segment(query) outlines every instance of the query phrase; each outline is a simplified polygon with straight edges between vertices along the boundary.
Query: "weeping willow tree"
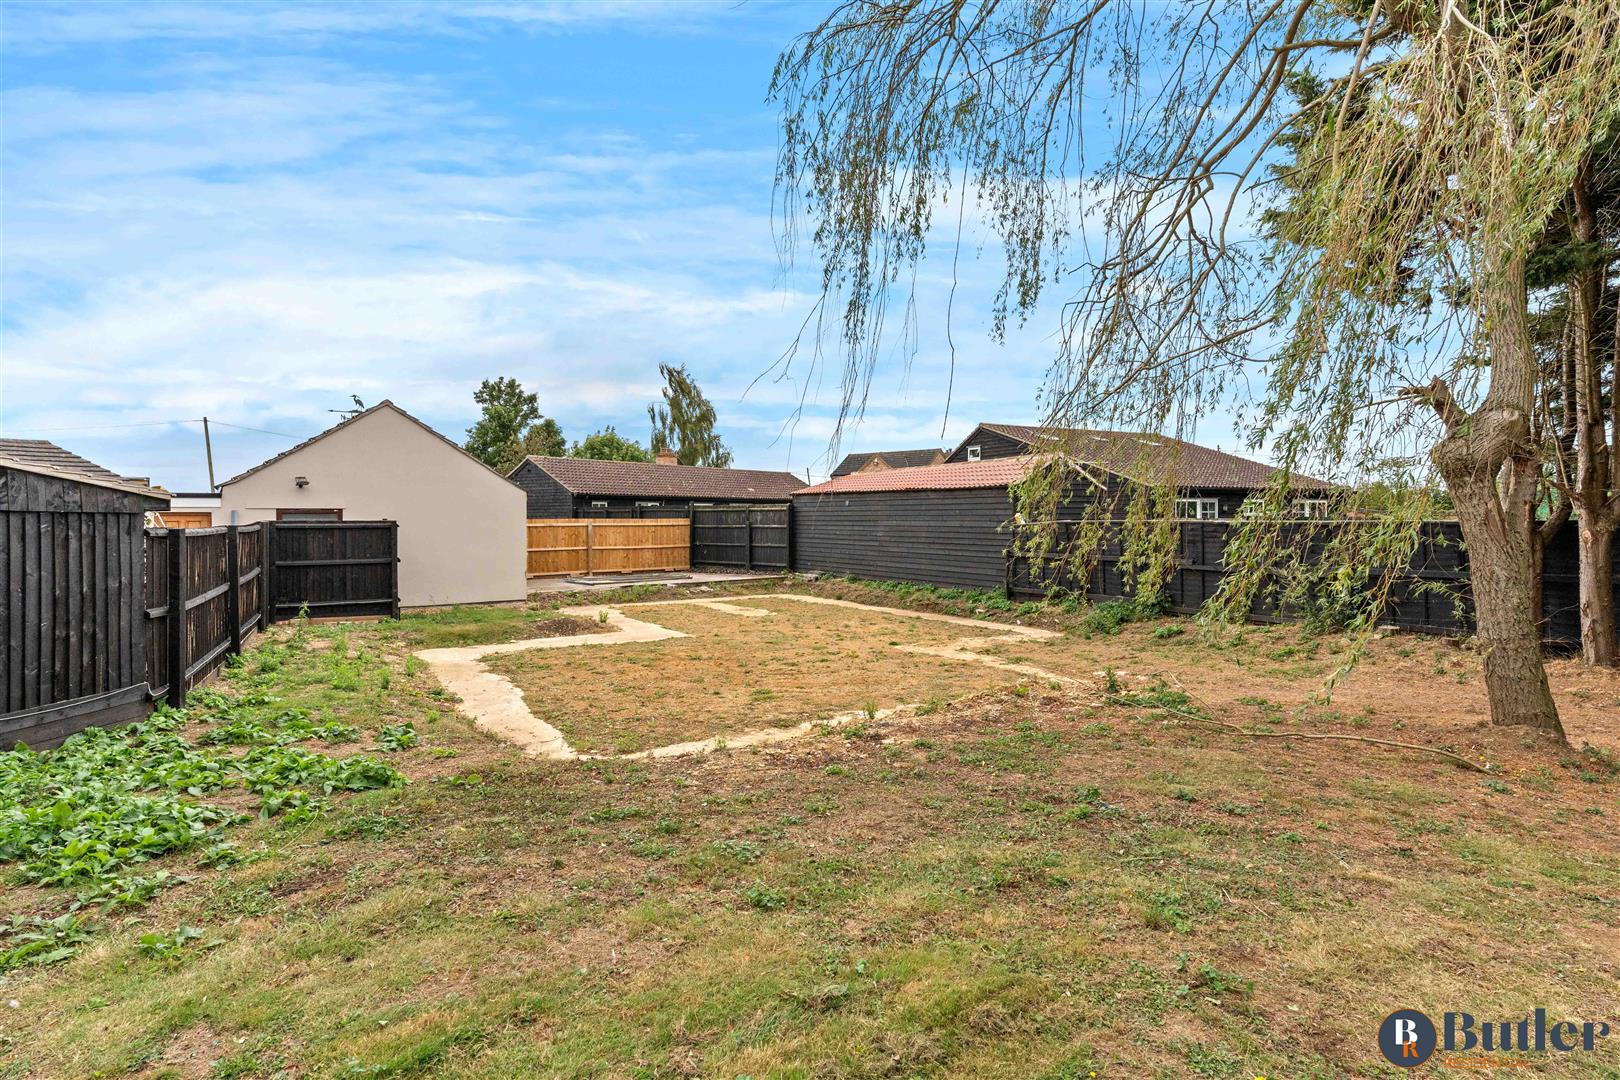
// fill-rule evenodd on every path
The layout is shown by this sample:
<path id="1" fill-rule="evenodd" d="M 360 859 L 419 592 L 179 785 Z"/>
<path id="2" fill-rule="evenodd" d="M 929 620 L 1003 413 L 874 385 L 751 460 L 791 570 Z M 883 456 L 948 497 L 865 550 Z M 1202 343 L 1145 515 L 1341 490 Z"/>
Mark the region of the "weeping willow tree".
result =
<path id="1" fill-rule="evenodd" d="M 1282 464 L 1352 481 L 1399 453 L 1442 481 L 1467 545 L 1492 721 L 1561 731 L 1541 659 L 1531 535 L 1546 463 L 1532 427 L 1543 375 L 1530 332 L 1526 258 L 1589 153 L 1613 129 L 1620 104 L 1620 0 L 1198 0 L 1166 5 L 1119 0 L 1046 0 L 1036 3 L 848 0 L 781 56 L 773 83 L 783 128 L 778 171 L 779 215 L 789 259 L 807 242 L 821 268 L 822 298 L 805 327 L 820 359 L 826 340 L 838 342 L 847 408 L 858 408 L 881 355 L 890 298 L 904 288 L 931 245 L 961 250 L 967 217 L 999 241 L 1006 272 L 993 298 L 995 336 L 1058 292 L 1060 342 L 1041 403 L 1052 425 L 1187 431 L 1213 409 L 1233 415 L 1254 446 L 1269 445 Z M 1024 484 L 1022 517 L 1047 521 L 1083 445 L 1050 453 L 1051 482 Z M 1395 558 L 1413 537 L 1410 513 L 1369 534 L 1380 558 Z M 1267 567 L 1265 528 L 1254 527 L 1244 569 Z M 1346 561 L 1368 555 L 1347 540 Z"/>

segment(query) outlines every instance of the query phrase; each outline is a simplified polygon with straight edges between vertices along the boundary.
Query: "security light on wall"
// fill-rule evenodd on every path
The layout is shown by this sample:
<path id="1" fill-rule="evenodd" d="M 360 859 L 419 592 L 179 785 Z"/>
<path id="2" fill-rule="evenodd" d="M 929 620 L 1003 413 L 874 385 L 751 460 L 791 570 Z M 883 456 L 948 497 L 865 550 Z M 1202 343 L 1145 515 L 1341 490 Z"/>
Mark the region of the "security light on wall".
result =
<path id="1" fill-rule="evenodd" d="M 309 485 L 309 481 L 307 477 L 303 476 L 295 476 L 295 486 L 301 489 Z"/>

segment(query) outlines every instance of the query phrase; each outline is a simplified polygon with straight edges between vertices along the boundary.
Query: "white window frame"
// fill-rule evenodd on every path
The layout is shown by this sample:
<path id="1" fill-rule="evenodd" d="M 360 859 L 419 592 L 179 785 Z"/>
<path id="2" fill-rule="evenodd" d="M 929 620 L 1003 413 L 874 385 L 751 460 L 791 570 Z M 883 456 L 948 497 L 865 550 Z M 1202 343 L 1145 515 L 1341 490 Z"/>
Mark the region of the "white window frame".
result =
<path id="1" fill-rule="evenodd" d="M 634 504 L 636 508 L 655 508 L 660 507 L 664 504 L 660 501 L 636 501 Z"/>
<path id="2" fill-rule="evenodd" d="M 607 509 L 609 505 L 608 501 L 604 500 L 593 500 L 590 504 L 591 509 Z"/>
<path id="3" fill-rule="evenodd" d="M 1302 518 L 1310 519 L 1325 520 L 1328 516 L 1330 504 L 1328 499 L 1307 498 L 1296 500 L 1294 505 L 1296 515 Z"/>
<path id="4" fill-rule="evenodd" d="M 977 462 L 982 460 L 982 451 L 980 446 L 976 445 L 966 447 L 966 460 L 969 462 Z"/>
<path id="5" fill-rule="evenodd" d="M 1175 517 L 1179 520 L 1220 520 L 1219 500 L 1211 497 L 1188 497 L 1175 499 Z"/>

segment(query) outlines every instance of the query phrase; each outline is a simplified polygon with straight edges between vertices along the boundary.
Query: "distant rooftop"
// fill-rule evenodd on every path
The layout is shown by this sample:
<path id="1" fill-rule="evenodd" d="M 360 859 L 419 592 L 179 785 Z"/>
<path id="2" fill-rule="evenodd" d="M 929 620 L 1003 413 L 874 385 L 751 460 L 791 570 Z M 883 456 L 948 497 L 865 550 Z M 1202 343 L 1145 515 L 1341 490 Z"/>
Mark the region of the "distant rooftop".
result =
<path id="1" fill-rule="evenodd" d="M 831 477 L 838 477 L 865 469 L 874 459 L 879 459 L 889 468 L 906 468 L 923 466 L 938 463 L 946 453 L 937 447 L 911 450 L 881 451 L 849 454 L 832 470 Z"/>
<path id="2" fill-rule="evenodd" d="M 133 490 L 159 498 L 169 498 L 169 493 L 151 484 L 149 478 L 128 477 L 115 473 L 46 440 L 30 439 L 0 438 L 0 459 L 9 459 L 17 463 L 103 486 L 109 486 Z"/>
<path id="3" fill-rule="evenodd" d="M 1103 470 L 1145 484 L 1169 484 L 1185 488 L 1252 490 L 1268 487 L 1280 471 L 1273 466 L 1162 434 L 1022 425 L 983 423 L 977 427 L 1022 442 L 1035 452 L 1060 452 Z M 1299 473 L 1290 474 L 1291 487 L 1304 490 L 1328 490 L 1333 484 Z"/>
<path id="4" fill-rule="evenodd" d="M 540 468 L 573 494 L 587 495 L 728 500 L 784 499 L 805 486 L 804 480 L 788 472 L 657 464 L 565 457 L 531 456 L 525 459 Z"/>

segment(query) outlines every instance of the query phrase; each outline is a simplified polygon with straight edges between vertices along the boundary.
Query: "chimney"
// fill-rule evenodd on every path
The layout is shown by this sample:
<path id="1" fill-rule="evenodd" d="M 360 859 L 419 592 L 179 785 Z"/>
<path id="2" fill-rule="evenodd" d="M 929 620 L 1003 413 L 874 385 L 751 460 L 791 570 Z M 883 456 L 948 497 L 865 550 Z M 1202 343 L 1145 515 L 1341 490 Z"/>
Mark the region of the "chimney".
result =
<path id="1" fill-rule="evenodd" d="M 659 465 L 674 465 L 678 464 L 678 457 L 675 451 L 667 449 L 657 451 L 655 458 L 655 462 Z"/>

